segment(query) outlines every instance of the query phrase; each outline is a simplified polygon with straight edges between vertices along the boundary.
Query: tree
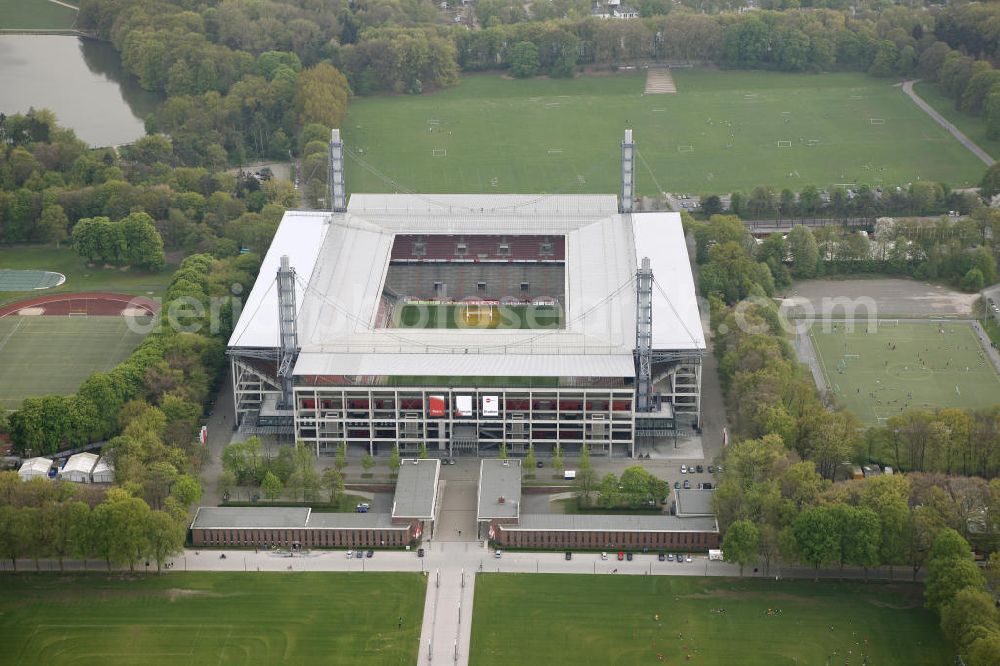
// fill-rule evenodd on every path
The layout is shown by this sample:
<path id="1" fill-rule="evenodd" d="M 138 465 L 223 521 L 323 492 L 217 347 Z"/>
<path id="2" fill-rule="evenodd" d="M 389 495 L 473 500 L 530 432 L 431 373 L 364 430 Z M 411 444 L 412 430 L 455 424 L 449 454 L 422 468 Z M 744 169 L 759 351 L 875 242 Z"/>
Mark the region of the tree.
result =
<path id="1" fill-rule="evenodd" d="M 991 198 L 1000 192 L 1000 161 L 989 167 L 986 171 L 980 183 L 981 193 L 982 197 Z"/>
<path id="2" fill-rule="evenodd" d="M 148 551 L 155 561 L 157 566 L 157 573 L 161 572 L 164 563 L 168 557 L 182 551 L 186 534 L 185 526 L 165 511 L 154 511 L 149 514 L 145 524 L 146 531 L 145 538 L 148 544 Z"/>
<path id="3" fill-rule="evenodd" d="M 839 550 L 839 541 L 836 518 L 831 508 L 827 506 L 818 506 L 806 510 L 799 514 L 792 525 L 796 548 L 802 560 L 815 568 L 818 583 L 818 570 L 822 565 L 831 563 L 836 560 Z"/>
<path id="4" fill-rule="evenodd" d="M 391 476 L 397 476 L 401 465 L 401 460 L 398 446 L 393 446 L 388 462 Z"/>
<path id="5" fill-rule="evenodd" d="M 540 67 L 538 47 L 534 43 L 526 41 L 522 41 L 514 45 L 509 52 L 509 66 L 512 75 L 517 78 L 530 78 L 536 75 Z"/>
<path id="6" fill-rule="evenodd" d="M 564 461 L 561 449 L 562 448 L 558 446 L 552 460 L 553 467 L 558 470 L 564 470 Z"/>
<path id="7" fill-rule="evenodd" d="M 506 442 L 501 442 L 499 448 L 498 454 L 499 458 L 505 460 L 509 458 Z"/>
<path id="8" fill-rule="evenodd" d="M 345 115 L 349 91 L 347 80 L 340 71 L 328 64 L 321 62 L 315 66 L 305 70 L 296 78 L 295 106 L 300 124 L 315 123 L 333 128 L 340 127 Z"/>
<path id="9" fill-rule="evenodd" d="M 814 235 L 810 229 L 802 225 L 797 225 L 788 233 L 787 244 L 792 261 L 792 274 L 798 278 L 807 278 L 814 277 L 817 272 L 817 267 L 820 259 L 819 252 Z"/>
<path id="10" fill-rule="evenodd" d="M 347 465 L 347 442 L 341 442 L 338 447 L 335 458 L 334 465 L 339 471 L 343 472 Z"/>
<path id="11" fill-rule="evenodd" d="M 362 458 L 361 464 L 365 471 L 368 472 L 376 465 L 375 461 L 371 454 L 366 452 Z"/>
<path id="12" fill-rule="evenodd" d="M 142 499 L 133 497 L 112 497 L 109 493 L 109 498 L 98 507 L 107 506 L 107 520 L 100 526 L 107 530 L 110 541 L 108 552 L 111 562 L 118 564 L 127 564 L 130 571 L 134 571 L 135 564 L 148 549 L 148 535 L 146 528 L 151 512 L 149 507 Z"/>
<path id="13" fill-rule="evenodd" d="M 202 489 L 198 480 L 190 474 L 182 474 L 177 476 L 173 483 L 170 494 L 186 508 L 191 506 L 199 501 L 202 496 Z"/>
<path id="14" fill-rule="evenodd" d="M 219 494 L 226 498 L 230 495 L 237 485 L 236 477 L 233 471 L 224 469 L 218 478 L 217 487 Z"/>
<path id="15" fill-rule="evenodd" d="M 743 575 L 744 566 L 756 564 L 759 556 L 760 542 L 760 535 L 757 525 L 748 519 L 742 519 L 734 522 L 727 529 L 722 544 L 722 548 L 725 560 L 739 565 L 740 576 Z"/>
<path id="16" fill-rule="evenodd" d="M 941 624 L 944 634 L 958 647 L 960 652 L 967 653 L 968 647 L 986 631 L 996 633 L 1000 619 L 991 594 L 983 589 L 968 587 L 958 591 L 954 598 L 941 609 Z"/>
<path id="17" fill-rule="evenodd" d="M 69 221 L 62 206 L 56 204 L 44 207 L 37 225 L 39 240 L 46 243 L 54 243 L 58 249 L 60 242 L 64 241 L 68 236 Z"/>
<path id="18" fill-rule="evenodd" d="M 579 466 L 581 471 L 593 469 L 592 468 L 590 457 L 589 447 L 585 441 L 582 445 L 581 450 L 580 461 Z"/>
<path id="19" fill-rule="evenodd" d="M 261 484 L 261 490 L 267 500 L 272 501 L 280 497 L 283 491 L 283 485 L 281 481 L 272 471 L 268 470 L 265 474 Z"/>
<path id="20" fill-rule="evenodd" d="M 929 560 L 927 568 L 927 574 L 924 587 L 925 597 L 925 606 L 940 613 L 945 606 L 952 601 L 961 590 L 969 587 L 982 588 L 985 583 L 985 579 L 977 566 L 971 560 L 951 558 L 939 560 Z"/>
<path id="21" fill-rule="evenodd" d="M 11 561 L 12 567 L 16 572 L 16 561 L 23 553 L 26 540 L 25 524 L 22 519 L 20 510 L 8 505 L 0 506 L 0 547 L 5 558 Z"/>
<path id="22" fill-rule="evenodd" d="M 537 459 L 535 455 L 534 449 L 533 444 L 529 444 L 529 448 L 526 456 L 524 460 L 524 466 L 529 470 L 535 470 L 537 465 Z"/>
<path id="23" fill-rule="evenodd" d="M 329 504 L 335 504 L 344 491 L 345 484 L 343 474 L 335 467 L 330 467 L 325 470 L 322 477 L 322 485 L 329 495 Z"/>
<path id="24" fill-rule="evenodd" d="M 422 442 L 420 444 L 418 458 L 422 460 L 424 459 L 428 459 L 429 455 L 426 443 Z"/>

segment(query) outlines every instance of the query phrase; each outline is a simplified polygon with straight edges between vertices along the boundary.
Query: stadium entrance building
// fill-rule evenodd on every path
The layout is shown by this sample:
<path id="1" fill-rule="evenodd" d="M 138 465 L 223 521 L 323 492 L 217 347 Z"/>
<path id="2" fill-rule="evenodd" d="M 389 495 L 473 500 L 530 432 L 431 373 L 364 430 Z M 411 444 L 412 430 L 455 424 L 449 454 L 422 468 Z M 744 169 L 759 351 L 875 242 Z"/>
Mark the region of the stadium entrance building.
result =
<path id="1" fill-rule="evenodd" d="M 594 454 L 633 456 L 638 441 L 670 437 L 699 427 L 701 364 L 705 343 L 680 215 L 673 213 L 633 213 L 631 131 L 622 144 L 622 195 L 449 195 L 353 194 L 348 204 L 343 187 L 343 145 L 335 129 L 330 151 L 332 212 L 288 211 L 283 217 L 229 343 L 237 423 L 244 432 L 282 435 L 315 445 L 317 453 L 333 452 L 341 441 L 377 454 L 397 445 L 402 455 L 415 454 L 424 445 L 433 456 L 495 455 L 502 443 L 512 455 L 553 450 L 578 451 L 585 442 Z"/>

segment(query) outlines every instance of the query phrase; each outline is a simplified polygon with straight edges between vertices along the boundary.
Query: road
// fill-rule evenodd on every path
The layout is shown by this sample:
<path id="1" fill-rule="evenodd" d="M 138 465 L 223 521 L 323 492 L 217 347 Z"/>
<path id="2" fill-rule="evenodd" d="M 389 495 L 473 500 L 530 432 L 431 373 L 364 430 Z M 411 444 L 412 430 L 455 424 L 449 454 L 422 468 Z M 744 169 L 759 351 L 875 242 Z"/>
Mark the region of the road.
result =
<path id="1" fill-rule="evenodd" d="M 950 133 L 969 150 L 988 166 L 992 166 L 996 162 L 993 158 L 927 103 L 913 90 L 913 85 L 919 80 L 909 80 L 902 84 L 903 92 L 909 96 L 912 100 L 938 124 Z"/>

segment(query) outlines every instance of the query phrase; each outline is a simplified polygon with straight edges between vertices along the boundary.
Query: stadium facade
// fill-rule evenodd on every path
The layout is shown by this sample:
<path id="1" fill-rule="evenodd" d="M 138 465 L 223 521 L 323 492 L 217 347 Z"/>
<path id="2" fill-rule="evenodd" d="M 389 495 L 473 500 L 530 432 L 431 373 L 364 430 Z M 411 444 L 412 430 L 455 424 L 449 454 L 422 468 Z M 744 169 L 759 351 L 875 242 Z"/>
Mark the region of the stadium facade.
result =
<path id="1" fill-rule="evenodd" d="M 288 211 L 284 215 L 229 342 L 237 424 L 244 432 L 276 434 L 314 445 L 318 453 L 333 452 L 341 441 L 377 454 L 397 445 L 402 455 L 417 453 L 424 445 L 432 456 L 495 455 L 502 445 L 512 455 L 563 449 L 573 453 L 586 443 L 594 454 L 634 456 L 645 444 L 700 428 L 701 361 L 706 344 L 680 215 L 672 212 L 633 212 L 633 146 L 630 130 L 622 143 L 622 192 L 618 195 L 483 195 L 353 194 L 348 202 L 343 185 L 343 145 L 335 129 L 330 149 L 330 211 Z"/>

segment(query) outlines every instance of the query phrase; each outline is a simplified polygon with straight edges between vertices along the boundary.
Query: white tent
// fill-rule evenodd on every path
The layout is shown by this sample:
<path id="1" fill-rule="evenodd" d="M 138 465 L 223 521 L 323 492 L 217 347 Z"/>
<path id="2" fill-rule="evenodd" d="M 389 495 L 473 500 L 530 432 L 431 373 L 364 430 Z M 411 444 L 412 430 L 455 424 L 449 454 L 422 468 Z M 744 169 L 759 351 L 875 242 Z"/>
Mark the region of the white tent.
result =
<path id="1" fill-rule="evenodd" d="M 92 471 L 91 476 L 93 483 L 107 483 L 109 484 L 114 482 L 114 470 L 113 466 L 107 457 L 102 456 L 98 461 Z"/>
<path id="2" fill-rule="evenodd" d="M 36 457 L 24 461 L 18 473 L 22 481 L 26 481 L 37 477 L 46 478 L 53 462 L 50 458 Z"/>
<path id="3" fill-rule="evenodd" d="M 61 470 L 60 477 L 62 480 L 79 483 L 90 483 L 92 471 L 99 460 L 99 455 L 92 453 L 86 452 L 72 455 Z"/>

